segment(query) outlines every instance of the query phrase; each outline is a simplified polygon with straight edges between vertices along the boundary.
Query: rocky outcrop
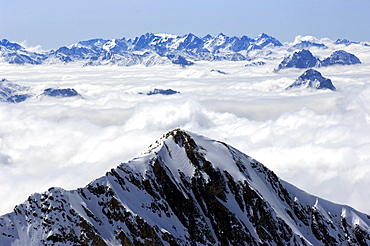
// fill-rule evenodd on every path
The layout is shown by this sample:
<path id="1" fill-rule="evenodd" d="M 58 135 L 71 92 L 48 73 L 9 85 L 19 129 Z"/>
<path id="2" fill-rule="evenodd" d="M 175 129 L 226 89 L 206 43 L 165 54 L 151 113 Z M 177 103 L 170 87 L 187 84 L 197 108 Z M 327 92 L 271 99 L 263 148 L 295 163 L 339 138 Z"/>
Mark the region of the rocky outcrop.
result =
<path id="1" fill-rule="evenodd" d="M 155 88 L 155 89 L 145 94 L 148 95 L 157 95 L 155 94 L 168 95 L 179 94 L 180 92 L 170 89 L 159 89 Z"/>
<path id="2" fill-rule="evenodd" d="M 209 139 L 177 129 L 167 133 L 142 155 L 109 171 L 106 175 L 77 190 L 67 191 L 60 188 L 52 188 L 41 194 L 33 194 L 22 204 L 16 206 L 12 212 L 0 217 L 0 245 L 9 245 L 13 243 L 23 245 L 257 245 L 368 245 L 370 241 L 370 217 L 346 206 L 338 205 L 310 195 L 281 180 L 270 170 L 260 163 L 225 143 Z"/>
<path id="3" fill-rule="evenodd" d="M 44 95 L 54 97 L 70 97 L 77 96 L 79 95 L 75 89 L 71 88 L 67 88 L 63 89 L 59 88 L 48 88 L 46 89 L 45 89 L 42 95 Z"/>

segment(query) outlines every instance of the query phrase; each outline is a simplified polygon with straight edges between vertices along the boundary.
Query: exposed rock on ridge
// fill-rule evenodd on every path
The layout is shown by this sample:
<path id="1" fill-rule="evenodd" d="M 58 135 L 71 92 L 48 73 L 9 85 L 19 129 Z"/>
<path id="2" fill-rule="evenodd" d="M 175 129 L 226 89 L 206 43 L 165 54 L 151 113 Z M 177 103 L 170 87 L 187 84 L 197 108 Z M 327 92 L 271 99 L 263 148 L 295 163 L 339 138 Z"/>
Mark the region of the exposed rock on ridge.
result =
<path id="1" fill-rule="evenodd" d="M 52 188 L 41 194 L 32 194 L 26 202 L 15 207 L 13 212 L 0 217 L 0 245 L 9 245 L 15 243 L 26 245 L 191 245 L 368 245 L 370 241 L 370 217 L 349 207 L 335 204 L 310 195 L 279 179 L 275 174 L 260 163 L 226 144 L 177 129 L 170 132 L 152 146 L 143 155 L 113 169 L 104 176 L 77 190 L 67 191 L 60 188 Z"/>

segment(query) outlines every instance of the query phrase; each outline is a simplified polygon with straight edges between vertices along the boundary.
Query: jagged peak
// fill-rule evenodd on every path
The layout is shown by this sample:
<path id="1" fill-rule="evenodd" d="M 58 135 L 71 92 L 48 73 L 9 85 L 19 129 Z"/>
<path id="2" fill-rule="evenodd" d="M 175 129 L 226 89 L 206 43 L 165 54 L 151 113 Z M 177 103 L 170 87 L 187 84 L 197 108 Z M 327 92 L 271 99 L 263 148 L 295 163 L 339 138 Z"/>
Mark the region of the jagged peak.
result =
<path id="1" fill-rule="evenodd" d="M 174 138 L 179 144 L 179 139 L 188 139 L 190 136 L 188 132 L 180 128 L 176 128 L 172 130 L 171 130 L 164 134 L 161 137 L 148 147 L 148 149 L 143 153 L 145 154 L 149 153 L 154 152 L 160 147 L 164 144 L 164 142 L 170 139 L 170 138 Z"/>
<path id="2" fill-rule="evenodd" d="M 295 82 L 285 89 L 300 88 L 298 87 L 303 88 L 324 89 L 329 89 L 333 91 L 337 90 L 336 89 L 334 85 L 332 84 L 331 80 L 324 77 L 323 78 L 322 74 L 318 71 L 312 68 L 307 70 L 300 76 L 298 78 Z"/>
<path id="3" fill-rule="evenodd" d="M 8 246 L 15 241 L 28 245 L 32 241 L 34 245 L 59 243 L 68 245 L 85 244 L 98 244 L 105 245 L 113 242 L 124 245 L 140 245 L 144 242 L 153 245 L 256 245 L 260 244 L 273 245 L 336 245 L 340 244 L 367 245 L 370 241 L 370 217 L 346 206 L 338 205 L 310 195 L 281 180 L 265 166 L 224 143 L 201 136 L 182 129 L 176 128 L 164 134 L 160 139 L 156 150 L 144 158 L 135 159 L 112 170 L 104 176 L 77 190 L 67 191 L 61 188 L 52 188 L 41 194 L 32 194 L 26 202 L 15 208 L 13 212 L 0 217 L 0 242 Z M 144 159 L 147 166 L 144 173 L 138 171 L 140 164 Z"/>
<path id="4" fill-rule="evenodd" d="M 12 50 L 19 50 L 24 49 L 24 47 L 17 43 L 13 42 L 10 41 L 6 39 L 2 39 L 0 42 L 0 46 L 5 46 L 11 49 Z"/>

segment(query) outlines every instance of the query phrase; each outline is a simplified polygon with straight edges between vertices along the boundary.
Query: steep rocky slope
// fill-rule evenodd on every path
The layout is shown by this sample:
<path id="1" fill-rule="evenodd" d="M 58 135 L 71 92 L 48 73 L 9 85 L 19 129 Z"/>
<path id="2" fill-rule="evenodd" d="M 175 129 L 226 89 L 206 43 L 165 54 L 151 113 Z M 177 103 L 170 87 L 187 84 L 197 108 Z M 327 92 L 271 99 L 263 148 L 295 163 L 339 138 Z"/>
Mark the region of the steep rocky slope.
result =
<path id="1" fill-rule="evenodd" d="M 92 182 L 85 187 L 69 191 L 58 188 L 52 188 L 41 194 L 33 194 L 23 203 L 15 207 L 13 212 L 0 217 L 0 245 L 89 245 L 368 245 L 370 241 L 370 217 L 349 207 L 332 203 L 308 194 L 281 180 L 270 170 L 257 161 L 222 142 L 211 140 L 195 134 L 177 129 L 167 133 L 142 155 L 109 171 L 106 175 Z"/>

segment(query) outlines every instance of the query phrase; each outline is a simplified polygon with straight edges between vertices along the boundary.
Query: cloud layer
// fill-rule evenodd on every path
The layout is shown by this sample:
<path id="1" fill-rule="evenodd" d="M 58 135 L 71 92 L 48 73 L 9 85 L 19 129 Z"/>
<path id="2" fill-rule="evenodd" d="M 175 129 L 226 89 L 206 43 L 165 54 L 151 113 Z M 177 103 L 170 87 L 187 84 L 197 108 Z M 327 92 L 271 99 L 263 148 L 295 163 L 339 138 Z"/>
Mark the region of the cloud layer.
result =
<path id="1" fill-rule="evenodd" d="M 83 97 L 61 99 L 44 97 L 32 98 L 18 104 L 0 103 L 0 193 L 0 215 L 8 212 L 17 204 L 23 202 L 32 192 L 41 192 L 53 186 L 59 186 L 70 189 L 85 185 L 90 181 L 102 175 L 109 169 L 138 155 L 166 131 L 179 127 L 228 143 L 263 163 L 283 179 L 311 193 L 336 202 L 348 204 L 364 212 L 369 213 L 370 192 L 368 188 L 370 184 L 370 49 L 357 50 L 346 50 L 356 54 L 365 64 L 345 67 L 337 66 L 318 69 L 324 76 L 332 80 L 338 91 L 285 91 L 286 86 L 292 83 L 304 71 L 296 69 L 272 73 L 281 59 L 266 60 L 267 65 L 258 67 L 245 67 L 245 62 L 201 62 L 185 69 L 176 66 L 132 67 L 22 66 L 0 65 L 1 76 L 15 83 L 32 87 L 37 91 L 48 87 L 75 88 Z M 173 89 L 182 93 L 170 96 L 156 95 L 149 96 L 140 94 L 155 89 Z M 333 51 L 329 50 L 311 50 L 314 55 L 325 57 Z M 227 75 L 211 72 L 212 69 L 224 71 Z"/>

